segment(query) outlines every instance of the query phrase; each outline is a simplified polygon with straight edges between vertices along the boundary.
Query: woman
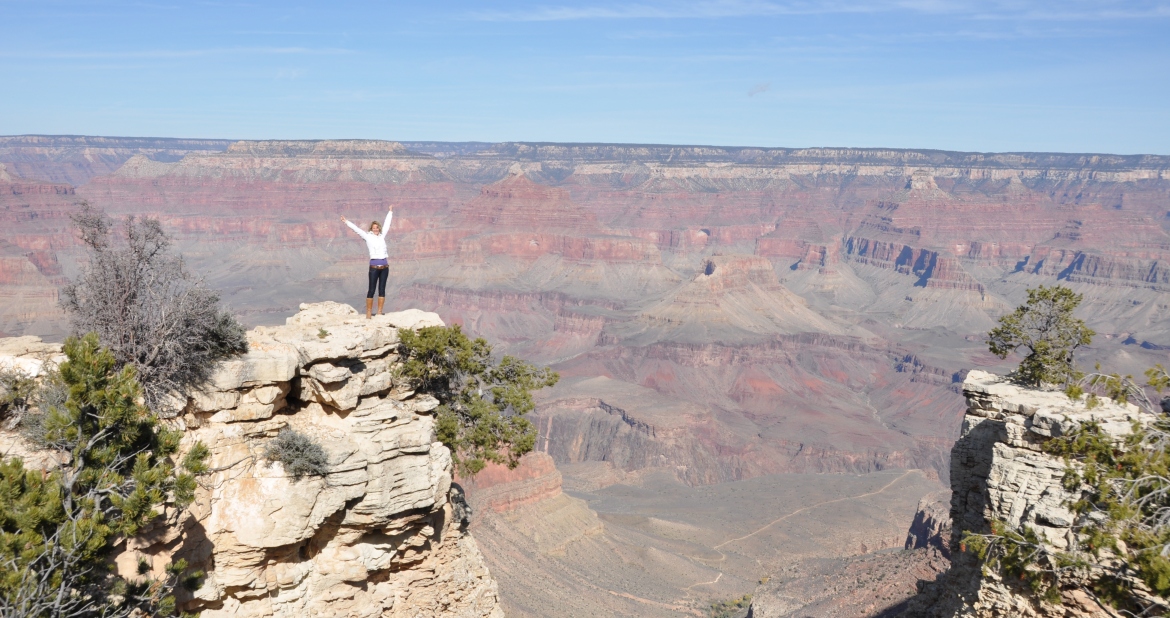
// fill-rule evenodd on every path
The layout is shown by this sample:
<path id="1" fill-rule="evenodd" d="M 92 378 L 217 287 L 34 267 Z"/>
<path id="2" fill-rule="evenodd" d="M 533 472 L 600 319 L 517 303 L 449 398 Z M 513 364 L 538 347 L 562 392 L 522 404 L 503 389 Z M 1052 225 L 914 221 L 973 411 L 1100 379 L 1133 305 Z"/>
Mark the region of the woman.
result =
<path id="1" fill-rule="evenodd" d="M 388 277 L 388 253 L 385 237 L 391 224 L 393 213 L 392 207 L 388 212 L 383 226 L 376 221 L 371 222 L 368 232 L 362 230 L 343 216 L 339 217 L 343 222 L 366 241 L 370 257 L 370 262 L 368 278 L 369 283 L 366 301 L 366 319 L 372 318 L 373 298 L 376 287 L 378 291 L 378 314 L 382 315 L 385 299 L 385 290 Z"/>

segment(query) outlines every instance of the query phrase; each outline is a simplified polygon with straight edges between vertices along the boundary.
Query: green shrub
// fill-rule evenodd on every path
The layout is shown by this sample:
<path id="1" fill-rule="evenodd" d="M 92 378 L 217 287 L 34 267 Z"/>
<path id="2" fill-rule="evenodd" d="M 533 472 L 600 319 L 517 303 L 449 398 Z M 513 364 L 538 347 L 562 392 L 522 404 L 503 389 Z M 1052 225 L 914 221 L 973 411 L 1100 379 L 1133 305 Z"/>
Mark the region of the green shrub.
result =
<path id="1" fill-rule="evenodd" d="M 741 597 L 722 601 L 715 601 L 711 603 L 707 609 L 707 616 L 710 618 L 732 618 L 737 615 L 750 606 L 752 597 L 751 594 L 746 594 Z"/>
<path id="2" fill-rule="evenodd" d="M 0 422 L 10 417 L 22 414 L 29 406 L 37 388 L 37 381 L 19 370 L 5 368 L 0 370 Z"/>
<path id="3" fill-rule="evenodd" d="M 270 461 L 281 463 L 285 471 L 298 481 L 305 476 L 322 476 L 328 472 L 328 459 L 324 449 L 309 436 L 286 427 L 278 435 L 265 449 L 264 457 Z"/>
<path id="4" fill-rule="evenodd" d="M 170 566 L 165 580 L 132 582 L 121 579 L 110 568 L 114 541 L 132 536 L 157 516 L 157 510 L 168 501 L 183 507 L 193 499 L 196 475 L 205 471 L 206 448 L 199 444 L 175 465 L 181 434 L 158 423 L 156 416 L 138 402 L 142 394 L 132 366 L 121 367 L 110 352 L 100 348 L 96 334 L 69 339 L 63 345 L 67 360 L 60 366 L 60 379 L 68 394 L 63 402 L 38 413 L 44 444 L 69 455 L 67 463 L 50 471 L 25 469 L 19 457 L 0 460 L 0 615 L 36 617 L 85 616 L 174 615 L 174 600 L 170 593 L 186 565 L 181 561 Z"/>
<path id="5" fill-rule="evenodd" d="M 50 410 L 64 406 L 68 398 L 68 386 L 63 380 L 57 367 L 51 367 L 37 380 L 28 398 L 16 428 L 25 439 L 38 448 L 52 448 L 47 438 L 45 422 L 49 415 Z"/>
<path id="6" fill-rule="evenodd" d="M 469 339 L 458 325 L 448 327 L 426 327 L 417 331 L 403 330 L 399 333 L 405 360 L 402 374 L 412 381 L 417 390 L 433 394 L 442 403 L 436 411 L 437 436 L 450 450 L 460 473 L 470 476 L 477 474 L 489 462 L 505 464 L 512 468 L 518 465 L 520 457 L 535 447 L 536 429 L 524 416 L 535 408 L 531 391 L 555 385 L 560 376 L 547 368 L 539 368 L 512 356 L 505 356 L 493 363 L 490 345 L 483 338 Z"/>
<path id="7" fill-rule="evenodd" d="M 1022 348 L 1028 352 L 1014 373 L 1014 377 L 1021 382 L 1033 386 L 1051 384 L 1065 386 L 1079 378 L 1074 361 L 1075 349 L 1090 343 L 1095 332 L 1071 314 L 1084 298 L 1068 288 L 1060 286 L 1027 289 L 1028 300 L 1013 312 L 1000 318 L 999 325 L 988 333 L 988 344 L 991 352 L 1002 358 Z"/>

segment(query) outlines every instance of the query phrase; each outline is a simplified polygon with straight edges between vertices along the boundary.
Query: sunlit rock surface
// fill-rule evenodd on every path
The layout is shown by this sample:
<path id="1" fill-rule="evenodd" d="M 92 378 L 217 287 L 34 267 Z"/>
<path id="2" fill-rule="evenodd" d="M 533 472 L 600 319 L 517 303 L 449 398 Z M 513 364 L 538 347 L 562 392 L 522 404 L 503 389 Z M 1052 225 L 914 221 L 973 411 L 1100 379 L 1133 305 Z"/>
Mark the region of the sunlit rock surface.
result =
<path id="1" fill-rule="evenodd" d="M 1104 398 L 1092 408 L 1059 392 L 1026 389 L 987 372 L 971 371 L 963 385 L 968 404 L 961 435 L 952 453 L 951 474 L 952 568 L 937 581 L 926 586 L 924 593 L 911 601 L 906 616 L 966 617 L 1016 616 L 1043 617 L 1070 616 L 1117 616 L 1096 602 L 1091 595 L 1076 589 L 1062 593 L 1062 605 L 1047 604 L 1018 582 L 1003 580 L 994 572 L 982 573 L 974 555 L 959 550 L 963 532 L 990 533 L 992 522 L 999 521 L 1013 529 L 1032 528 L 1051 549 L 1063 550 L 1071 543 L 1076 516 L 1067 506 L 1082 497 L 1080 490 L 1063 486 L 1066 464 L 1062 458 L 1043 452 L 1042 444 L 1047 438 L 1068 435 L 1091 421 L 1119 441 L 1132 432 L 1133 423 L 1146 424 L 1154 419 L 1132 404 L 1122 405 Z"/>
<path id="2" fill-rule="evenodd" d="M 433 411 L 438 402 L 427 394 L 417 394 L 396 377 L 398 329 L 443 324 L 436 314 L 413 310 L 366 319 L 349 306 L 328 302 L 306 305 L 283 326 L 264 327 L 248 332 L 249 353 L 220 364 L 206 389 L 189 395 L 186 410 L 168 422 L 185 430 L 184 446 L 201 442 L 210 449 L 209 474 L 201 476 L 195 502 L 186 512 L 168 508 L 164 517 L 139 536 L 125 541 L 116 560 L 124 575 L 134 576 L 143 560 L 159 575 L 166 564 L 182 558 L 204 573 L 193 590 L 179 589 L 180 606 L 208 618 L 223 616 L 502 617 L 496 586 L 467 527 L 467 511 L 459 491 L 452 492 L 452 461 L 448 448 L 435 441 Z M 329 456 L 326 474 L 293 479 L 279 463 L 264 459 L 265 447 L 286 427 L 314 438 Z M 41 357 L 59 358 L 59 346 L 23 339 L 0 340 L 0 364 L 33 365 Z"/>

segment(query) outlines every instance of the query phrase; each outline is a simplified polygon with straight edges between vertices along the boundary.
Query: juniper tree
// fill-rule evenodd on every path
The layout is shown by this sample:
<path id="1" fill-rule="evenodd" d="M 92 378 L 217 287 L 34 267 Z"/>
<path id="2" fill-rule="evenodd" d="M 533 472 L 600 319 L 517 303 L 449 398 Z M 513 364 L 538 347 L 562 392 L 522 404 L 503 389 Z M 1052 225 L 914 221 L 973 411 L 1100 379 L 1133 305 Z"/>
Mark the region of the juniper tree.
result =
<path id="1" fill-rule="evenodd" d="M 131 537 L 158 516 L 157 510 L 170 500 L 183 507 L 193 499 L 196 474 L 205 471 L 206 448 L 197 443 L 176 466 L 181 433 L 161 426 L 153 413 L 140 403 L 141 390 L 132 365 L 120 366 L 112 353 L 100 348 L 96 334 L 67 339 L 63 348 L 67 359 L 60 367 L 60 378 L 69 391 L 64 403 L 42 412 L 44 445 L 62 454 L 66 463 L 47 471 L 25 468 L 19 457 L 0 461 L 0 617 L 51 618 L 174 614 L 174 601 L 170 593 L 186 563 L 173 564 L 163 580 L 124 580 L 110 569 L 115 540 Z"/>
<path id="2" fill-rule="evenodd" d="M 449 447 L 460 473 L 475 475 L 489 462 L 505 464 L 512 468 L 519 464 L 520 457 L 535 448 L 536 428 L 523 416 L 535 409 L 531 391 L 555 385 L 560 376 L 547 368 L 540 368 L 507 354 L 493 363 L 491 346 L 483 338 L 469 339 L 457 324 L 449 327 L 427 327 L 414 331 L 406 329 L 400 331 L 401 344 L 406 356 L 402 374 L 414 381 L 416 389 L 433 394 L 441 403 L 436 412 L 438 439 Z"/>
<path id="3" fill-rule="evenodd" d="M 102 212 L 85 206 L 72 217 L 90 258 L 78 277 L 62 289 L 60 305 L 70 314 L 73 334 L 97 333 L 102 345 L 110 350 L 120 365 L 134 365 L 148 406 L 165 415 L 175 412 L 170 395 L 201 384 L 209 377 L 216 361 L 247 350 L 243 326 L 229 313 L 220 308 L 218 293 L 208 288 L 186 268 L 182 257 L 171 252 L 171 242 L 157 219 L 128 217 L 121 223 L 120 234 L 112 234 L 113 222 Z"/>
<path id="4" fill-rule="evenodd" d="M 1046 287 L 1041 285 L 1035 289 L 1027 289 L 1028 300 L 1013 312 L 1000 318 L 998 326 L 988 333 L 988 344 L 991 352 L 1002 358 L 1022 349 L 1027 352 L 1013 376 L 1019 381 L 1030 386 L 1049 384 L 1065 386 L 1079 378 L 1074 361 L 1075 350 L 1090 343 L 1094 332 L 1083 321 L 1073 316 L 1073 312 L 1084 297 L 1063 286 Z"/>

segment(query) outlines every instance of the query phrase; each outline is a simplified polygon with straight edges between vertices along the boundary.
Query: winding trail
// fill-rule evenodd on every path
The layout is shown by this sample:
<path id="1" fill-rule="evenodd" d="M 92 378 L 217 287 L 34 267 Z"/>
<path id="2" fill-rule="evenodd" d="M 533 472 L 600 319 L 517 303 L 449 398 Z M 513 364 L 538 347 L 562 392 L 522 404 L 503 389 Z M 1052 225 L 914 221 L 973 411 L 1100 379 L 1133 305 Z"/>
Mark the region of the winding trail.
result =
<path id="1" fill-rule="evenodd" d="M 880 488 L 867 493 L 824 501 L 803 507 L 776 519 L 745 535 L 725 541 L 711 548 L 720 554 L 719 559 L 710 562 L 716 564 L 726 561 L 727 555 L 720 548 L 730 544 L 748 539 L 781 522 L 801 513 L 824 506 L 836 503 L 860 499 L 880 494 L 911 474 L 916 470 L 908 470 L 899 476 Z M 720 571 L 718 575 L 714 580 L 707 582 L 701 582 L 688 586 L 685 590 L 690 591 L 693 587 L 717 583 L 721 578 L 724 572 Z M 707 563 L 702 558 L 691 558 L 701 563 Z"/>
<path id="2" fill-rule="evenodd" d="M 913 472 L 915 470 L 907 470 L 901 475 L 877 490 L 855 496 L 849 496 L 817 503 L 800 508 L 769 523 L 746 535 L 725 541 L 713 547 L 717 552 L 722 547 L 734 542 L 741 541 L 751 537 L 774 525 L 800 513 L 830 504 L 869 497 L 883 492 Z M 720 561 L 726 558 L 725 554 Z"/>

